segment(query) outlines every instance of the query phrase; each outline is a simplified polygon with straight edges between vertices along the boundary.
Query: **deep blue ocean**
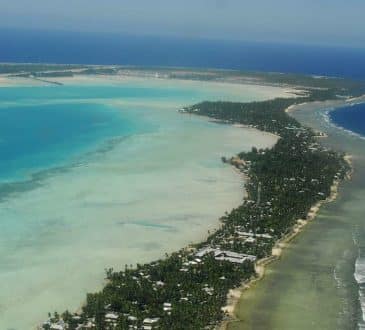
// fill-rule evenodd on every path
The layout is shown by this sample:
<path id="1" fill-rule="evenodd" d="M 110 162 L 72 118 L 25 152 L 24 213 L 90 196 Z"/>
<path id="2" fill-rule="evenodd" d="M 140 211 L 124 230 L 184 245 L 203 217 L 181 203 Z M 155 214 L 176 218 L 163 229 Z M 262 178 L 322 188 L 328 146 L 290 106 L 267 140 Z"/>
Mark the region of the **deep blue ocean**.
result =
<path id="1" fill-rule="evenodd" d="M 338 126 L 351 131 L 365 137 L 365 103 L 361 104 L 358 104 L 337 109 L 329 113 L 329 116 L 332 122 Z"/>
<path id="2" fill-rule="evenodd" d="M 225 41 L 163 37 L 150 37 L 89 33 L 42 31 L 8 30 L 2 29 L 0 33 L 0 62 L 41 62 L 54 63 L 113 64 L 147 66 L 181 66 L 185 67 L 235 69 L 253 71 L 262 71 L 324 75 L 365 79 L 365 49 L 356 49 L 336 47 L 328 47 L 265 43 Z"/>

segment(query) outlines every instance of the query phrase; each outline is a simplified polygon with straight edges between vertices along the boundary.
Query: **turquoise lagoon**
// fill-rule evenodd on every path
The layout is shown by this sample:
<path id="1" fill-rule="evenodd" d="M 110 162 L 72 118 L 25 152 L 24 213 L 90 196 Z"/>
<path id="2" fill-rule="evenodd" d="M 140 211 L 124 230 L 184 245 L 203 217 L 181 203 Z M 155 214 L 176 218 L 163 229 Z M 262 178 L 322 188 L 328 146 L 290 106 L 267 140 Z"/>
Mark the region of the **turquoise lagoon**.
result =
<path id="1" fill-rule="evenodd" d="M 256 146 L 263 147 L 274 143 L 276 138 L 255 131 L 214 123 L 205 119 L 178 113 L 179 107 L 203 100 L 229 99 L 247 101 L 272 97 L 273 93 L 284 94 L 283 90 L 257 86 L 257 93 L 221 85 L 148 80 L 144 81 L 105 82 L 52 86 L 0 87 L 0 329 L 33 329 L 46 317 L 48 311 L 79 308 L 87 292 L 101 288 L 105 268 L 123 269 L 125 264 L 148 262 L 202 238 L 217 225 L 219 216 L 239 204 L 243 194 L 241 181 L 230 167 L 222 164 L 219 159 Z"/>

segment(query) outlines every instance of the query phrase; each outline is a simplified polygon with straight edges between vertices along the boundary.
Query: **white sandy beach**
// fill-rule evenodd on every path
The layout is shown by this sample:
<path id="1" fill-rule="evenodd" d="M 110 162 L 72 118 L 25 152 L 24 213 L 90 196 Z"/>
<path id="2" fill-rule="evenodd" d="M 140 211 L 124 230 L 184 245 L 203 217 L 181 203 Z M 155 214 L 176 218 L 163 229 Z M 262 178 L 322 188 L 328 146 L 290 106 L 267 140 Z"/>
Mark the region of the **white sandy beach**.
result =
<path id="1" fill-rule="evenodd" d="M 144 86 L 147 81 L 149 86 L 167 88 L 186 87 L 200 89 L 209 89 L 215 97 L 221 96 L 225 100 L 234 101 L 238 99 L 242 101 L 250 95 L 252 100 L 261 99 L 269 99 L 279 97 L 297 97 L 298 90 L 294 88 L 266 85 L 242 83 L 207 81 L 202 81 L 183 79 L 170 79 L 161 77 L 157 78 L 152 76 L 142 77 L 132 74 L 128 75 L 86 75 L 78 74 L 72 77 L 60 77 L 45 78 L 43 79 L 69 85 L 93 85 L 97 84 L 120 85 L 125 85 L 132 84 L 135 86 Z M 0 75 L 0 86 L 4 87 L 19 86 L 47 85 L 48 83 L 29 78 L 16 78 L 5 75 Z"/>

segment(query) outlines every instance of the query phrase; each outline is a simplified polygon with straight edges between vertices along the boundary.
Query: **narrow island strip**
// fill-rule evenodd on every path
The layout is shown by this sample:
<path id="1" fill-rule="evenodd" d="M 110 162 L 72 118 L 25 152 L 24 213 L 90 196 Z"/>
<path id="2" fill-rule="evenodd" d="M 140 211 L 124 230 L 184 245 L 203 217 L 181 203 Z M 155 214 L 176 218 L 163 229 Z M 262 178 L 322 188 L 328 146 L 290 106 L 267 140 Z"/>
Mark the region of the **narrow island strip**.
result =
<path id="1" fill-rule="evenodd" d="M 238 124 L 255 128 L 280 136 L 278 142 L 270 149 L 253 149 L 249 152 L 243 152 L 229 159 L 222 157 L 223 161 L 235 167 L 247 177 L 245 186 L 247 194 L 240 206 L 221 217 L 221 226 L 203 242 L 182 249 L 160 260 L 130 268 L 126 266 L 123 271 L 106 270 L 107 283 L 100 292 L 88 294 L 81 310 L 76 313 L 66 311 L 61 314 L 55 312 L 41 325 L 40 329 L 174 329 L 215 329 L 221 326 L 222 322 L 230 318 L 227 300 L 230 290 L 247 285 L 261 277 L 263 266 L 278 255 L 282 246 L 298 233 L 301 227 L 314 217 L 321 203 L 335 197 L 338 183 L 349 175 L 351 168 L 346 155 L 327 149 L 318 142 L 320 135 L 288 115 L 286 109 L 295 104 L 336 98 L 338 91 L 334 89 L 310 89 L 307 95 L 294 98 L 280 98 L 268 101 L 247 103 L 219 102 L 205 102 L 181 109 L 182 113 L 206 116 L 227 124 Z"/>

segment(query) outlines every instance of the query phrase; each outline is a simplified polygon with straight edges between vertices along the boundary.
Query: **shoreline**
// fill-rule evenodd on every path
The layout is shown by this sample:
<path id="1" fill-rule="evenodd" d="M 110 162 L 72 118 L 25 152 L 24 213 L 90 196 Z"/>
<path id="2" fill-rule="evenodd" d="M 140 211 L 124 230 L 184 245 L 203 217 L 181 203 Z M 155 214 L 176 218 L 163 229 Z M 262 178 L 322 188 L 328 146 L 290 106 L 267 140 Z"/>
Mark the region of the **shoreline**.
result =
<path id="1" fill-rule="evenodd" d="M 153 80 L 162 83 L 167 82 L 171 80 L 189 84 L 202 83 L 219 86 L 220 84 L 229 85 L 233 88 L 242 87 L 258 91 L 264 88 L 271 90 L 269 99 L 279 97 L 290 98 L 305 95 L 311 87 L 304 84 L 282 81 L 284 82 L 272 80 L 272 74 L 282 77 L 282 73 L 252 72 L 247 72 L 235 70 L 212 68 L 201 69 L 185 67 L 153 67 L 149 68 L 137 66 L 109 65 L 76 65 L 70 64 L 71 68 L 68 69 L 64 64 L 30 63 L 6 63 L 4 64 L 10 66 L 36 65 L 44 68 L 39 68 L 35 73 L 31 71 L 23 71 L 18 74 L 14 72 L 8 72 L 0 73 L 0 87 L 11 87 L 16 85 L 31 86 L 50 85 L 57 84 L 62 85 L 82 83 L 93 83 L 93 81 L 115 83 L 119 84 L 133 79 L 137 81 Z M 60 66 L 59 70 L 52 67 L 54 66 Z M 51 69 L 46 68 L 50 65 Z"/>
<path id="2" fill-rule="evenodd" d="M 245 102 L 248 100 L 242 100 L 238 98 L 242 92 L 253 95 L 252 101 L 258 101 L 279 98 L 290 98 L 295 97 L 304 91 L 304 87 L 298 86 L 288 86 L 284 84 L 271 84 L 264 81 L 257 82 L 245 81 L 233 81 L 228 78 L 221 80 L 213 80 L 195 79 L 187 77 L 173 77 L 155 76 L 154 74 L 142 75 L 137 72 L 132 72 L 127 74 L 123 72 L 116 74 L 76 74 L 71 77 L 52 77 L 48 78 L 26 77 L 14 77 L 0 74 L 0 88 L 25 87 L 50 86 L 58 85 L 61 86 L 73 86 L 84 85 L 88 86 L 98 85 L 127 86 L 131 83 L 142 86 L 147 82 L 156 87 L 168 88 L 171 81 L 184 87 L 199 88 L 199 85 L 204 84 L 213 92 L 209 99 L 214 100 L 213 95 L 217 95 L 219 100 L 235 100 L 238 102 Z M 221 88 L 229 88 L 231 92 L 229 96 L 222 97 L 220 94 Z"/>
<path id="3" fill-rule="evenodd" d="M 241 298 L 249 290 L 255 290 L 254 285 L 264 279 L 267 267 L 273 263 L 279 261 L 283 252 L 291 242 L 294 239 L 307 227 L 307 225 L 315 220 L 322 206 L 326 204 L 334 202 L 338 197 L 340 185 L 343 181 L 343 180 L 335 180 L 331 187 L 331 194 L 324 200 L 320 201 L 313 205 L 307 214 L 306 219 L 298 219 L 296 224 L 292 228 L 290 232 L 276 242 L 272 250 L 272 254 L 265 258 L 258 260 L 255 264 L 255 271 L 257 276 L 248 281 L 244 281 L 241 286 L 230 290 L 227 296 L 227 305 L 221 308 L 227 314 L 230 319 L 222 321 L 219 330 L 228 330 L 228 326 L 232 323 L 243 321 L 236 317 L 236 309 Z M 349 181 L 352 180 L 353 171 L 354 171 L 351 154 L 345 154 L 344 159 L 349 166 L 349 170 L 344 180 Z M 289 114 L 296 111 L 298 107 L 311 103 L 317 103 L 315 102 L 305 102 L 292 105 L 285 109 L 285 112 Z M 363 99 L 365 102 L 365 95 L 351 99 Z M 345 103 L 334 108 L 334 110 L 347 104 L 347 101 Z M 321 135 L 317 137 L 328 137 L 325 135 Z M 322 131 L 318 133 L 324 134 Z"/>
<path id="4" fill-rule="evenodd" d="M 348 308 L 343 316 L 338 319 L 345 325 L 349 323 L 356 327 L 364 328 L 364 297 L 363 280 L 359 281 L 359 277 L 363 278 L 364 270 L 363 266 L 364 244 L 364 207 L 361 201 L 364 192 L 365 160 L 363 152 L 364 148 L 364 135 L 354 133 L 330 121 L 325 120 L 329 117 L 328 112 L 344 107 L 348 108 L 352 104 L 364 104 L 365 100 L 364 96 L 352 98 L 343 102 L 335 102 L 319 105 L 315 107 L 305 107 L 301 108 L 294 114 L 297 119 L 321 130 L 325 130 L 329 134 L 329 139 L 325 144 L 331 148 L 336 147 L 353 155 L 354 170 L 353 181 L 343 185 L 343 192 L 339 201 L 332 207 L 326 210 L 325 217 L 341 217 L 342 223 L 343 227 L 335 226 L 336 230 L 343 233 L 343 238 L 338 236 L 331 226 L 327 226 L 329 231 L 338 241 L 344 250 L 350 251 L 351 255 L 345 260 L 341 260 L 341 265 L 334 275 L 335 282 L 342 288 L 337 292 Z M 342 252 L 333 244 L 317 244 L 335 250 L 338 254 Z M 335 265 L 336 260 L 325 259 L 325 261 Z M 343 296 L 340 290 L 345 290 L 347 296 Z M 294 255 L 299 250 L 296 246 Z M 297 244 L 302 248 L 304 244 Z M 313 231 L 312 235 L 316 235 Z M 341 307 L 345 308 L 341 303 Z M 346 240 L 346 235 L 349 235 Z"/>
<path id="5" fill-rule="evenodd" d="M 310 212 L 308 212 L 308 220 L 300 219 L 297 220 L 297 224 L 293 227 L 291 232 L 277 242 L 273 248 L 272 255 L 258 261 L 255 265 L 255 269 L 257 276 L 250 281 L 242 283 L 241 287 L 230 290 L 227 297 L 228 304 L 221 309 L 229 314 L 230 320 L 223 321 L 220 330 L 227 330 L 230 323 L 240 321 L 235 315 L 235 310 L 240 299 L 246 292 L 248 290 L 254 290 L 254 285 L 264 279 L 266 270 L 266 268 L 276 261 L 280 261 L 280 258 L 283 252 L 288 246 L 294 238 L 301 234 L 308 224 L 315 220 L 316 217 L 321 208 L 325 204 L 330 203 L 335 201 L 338 195 L 338 189 L 341 181 L 336 181 L 331 188 L 331 195 L 325 200 L 317 203 L 312 207 Z M 351 180 L 351 176 L 345 179 L 347 180 Z"/>

